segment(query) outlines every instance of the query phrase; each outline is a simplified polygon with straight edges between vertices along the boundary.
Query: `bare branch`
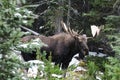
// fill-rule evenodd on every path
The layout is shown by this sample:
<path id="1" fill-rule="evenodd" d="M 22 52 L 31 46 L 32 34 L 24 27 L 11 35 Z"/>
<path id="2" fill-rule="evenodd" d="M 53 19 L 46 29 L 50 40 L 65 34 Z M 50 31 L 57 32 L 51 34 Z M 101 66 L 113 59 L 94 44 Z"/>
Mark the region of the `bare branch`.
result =
<path id="1" fill-rule="evenodd" d="M 25 30 L 30 32 L 35 35 L 39 35 L 40 34 L 28 28 L 21 25 L 20 26 L 21 28 Z"/>

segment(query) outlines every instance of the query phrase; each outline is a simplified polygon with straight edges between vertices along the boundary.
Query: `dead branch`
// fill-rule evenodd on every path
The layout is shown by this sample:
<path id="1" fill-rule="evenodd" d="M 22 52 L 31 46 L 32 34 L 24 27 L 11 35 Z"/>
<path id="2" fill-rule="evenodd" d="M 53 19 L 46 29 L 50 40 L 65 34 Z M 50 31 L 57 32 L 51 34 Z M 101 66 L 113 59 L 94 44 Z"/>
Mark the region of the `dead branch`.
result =
<path id="1" fill-rule="evenodd" d="M 40 35 L 40 34 L 24 26 L 20 25 L 21 28 L 35 35 Z"/>

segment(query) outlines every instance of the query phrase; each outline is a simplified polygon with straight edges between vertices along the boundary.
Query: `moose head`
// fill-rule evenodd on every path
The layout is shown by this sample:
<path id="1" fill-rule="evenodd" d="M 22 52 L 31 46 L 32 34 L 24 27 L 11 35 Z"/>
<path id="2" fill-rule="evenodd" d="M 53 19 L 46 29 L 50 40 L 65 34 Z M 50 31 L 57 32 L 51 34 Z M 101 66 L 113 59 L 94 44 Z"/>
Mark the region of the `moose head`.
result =
<path id="1" fill-rule="evenodd" d="M 88 55 L 89 53 L 89 49 L 87 45 L 87 39 L 90 38 L 86 36 L 86 34 L 81 35 L 77 32 L 79 31 L 75 31 L 72 29 L 71 31 L 71 28 L 66 26 L 66 25 L 62 20 L 61 22 L 62 26 L 65 32 L 71 35 L 75 40 L 75 45 L 77 46 L 75 50 L 78 52 L 79 50 L 79 57 L 76 59 L 83 59 L 85 55 Z M 80 33 L 81 33 L 81 32 L 80 31 Z"/>

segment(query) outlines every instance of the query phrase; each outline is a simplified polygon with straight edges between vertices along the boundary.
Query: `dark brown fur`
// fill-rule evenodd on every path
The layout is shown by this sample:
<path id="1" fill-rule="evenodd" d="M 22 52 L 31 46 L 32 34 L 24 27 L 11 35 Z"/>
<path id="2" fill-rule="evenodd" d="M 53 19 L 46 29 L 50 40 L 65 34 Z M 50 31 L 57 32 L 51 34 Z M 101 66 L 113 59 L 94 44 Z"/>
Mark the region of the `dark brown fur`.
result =
<path id="1" fill-rule="evenodd" d="M 69 34 L 65 33 L 61 33 L 51 36 L 48 37 L 44 36 L 32 36 L 34 35 L 27 36 L 22 38 L 23 43 L 24 42 L 28 41 L 32 39 L 39 38 L 41 39 L 43 43 L 47 44 L 49 46 L 43 46 L 41 49 L 41 51 L 46 51 L 47 55 L 46 56 L 47 59 L 50 54 L 51 51 L 52 54 L 52 61 L 56 63 L 54 64 L 57 64 L 62 65 L 62 69 L 66 69 L 68 67 L 69 63 L 74 55 L 77 53 L 80 53 L 80 56 L 79 57 L 83 59 L 83 58 L 86 52 L 87 55 L 88 53 L 87 41 L 86 38 L 84 36 L 80 35 L 78 39 L 78 37 L 74 37 Z M 32 53 L 32 55 L 27 54 L 23 53 L 22 54 L 23 58 L 27 61 L 29 60 L 36 59 L 36 54 L 34 53 Z M 25 59 L 25 58 L 29 58 L 30 59 Z"/>

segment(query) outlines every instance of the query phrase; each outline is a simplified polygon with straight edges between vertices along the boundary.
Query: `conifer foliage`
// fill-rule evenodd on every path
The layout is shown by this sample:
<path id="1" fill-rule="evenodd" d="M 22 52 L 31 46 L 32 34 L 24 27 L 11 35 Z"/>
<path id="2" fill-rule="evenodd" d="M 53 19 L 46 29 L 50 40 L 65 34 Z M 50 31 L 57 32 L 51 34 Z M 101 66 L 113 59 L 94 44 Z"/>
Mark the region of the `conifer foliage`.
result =
<path id="1" fill-rule="evenodd" d="M 13 52 L 13 51 L 15 48 L 15 47 L 19 42 L 20 37 L 23 35 L 23 31 L 22 33 L 21 30 L 19 26 L 22 25 L 28 25 L 28 23 L 31 24 L 33 16 L 34 16 L 31 11 L 29 11 L 25 8 L 24 7 L 20 7 L 16 4 L 18 4 L 18 1 L 24 2 L 24 0 L 0 0 L 0 79 L 3 80 L 14 80 L 14 79 L 16 80 L 21 79 L 21 76 L 19 72 L 18 71 L 18 67 L 19 69 L 22 65 L 22 62 L 20 62 Z"/>

